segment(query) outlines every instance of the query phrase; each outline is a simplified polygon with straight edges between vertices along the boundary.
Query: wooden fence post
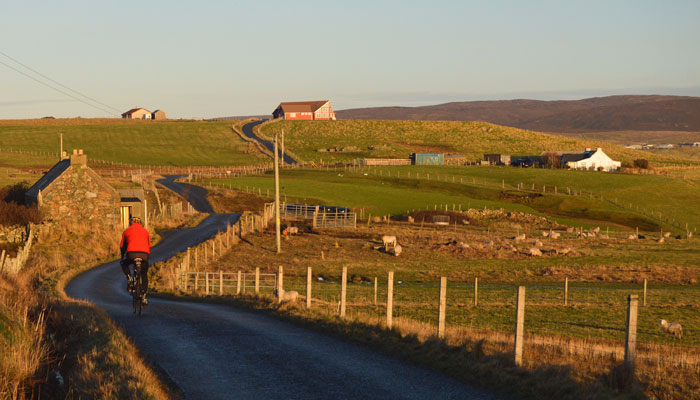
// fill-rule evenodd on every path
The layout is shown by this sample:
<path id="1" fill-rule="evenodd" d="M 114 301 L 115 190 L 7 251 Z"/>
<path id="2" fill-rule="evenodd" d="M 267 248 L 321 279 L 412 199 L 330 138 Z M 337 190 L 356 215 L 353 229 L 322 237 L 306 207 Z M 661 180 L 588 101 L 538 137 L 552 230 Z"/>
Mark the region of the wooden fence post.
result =
<path id="1" fill-rule="evenodd" d="M 636 347 L 637 325 L 638 295 L 629 294 L 628 299 L 627 322 L 626 336 L 624 362 L 633 367 L 636 360 Z"/>
<path id="2" fill-rule="evenodd" d="M 306 306 L 307 308 L 311 308 L 312 291 L 312 267 L 307 267 L 307 275 L 306 296 Z"/>
<path id="3" fill-rule="evenodd" d="M 377 305 L 377 292 L 378 286 L 377 277 L 375 277 L 374 280 L 374 299 L 373 304 L 376 305 Z"/>
<path id="4" fill-rule="evenodd" d="M 194 291 L 196 292 L 198 289 L 199 274 L 201 273 L 197 272 L 195 276 Z"/>
<path id="5" fill-rule="evenodd" d="M 256 267 L 255 272 L 255 294 L 258 295 L 259 293 L 260 274 L 260 268 L 258 267 Z"/>
<path id="6" fill-rule="evenodd" d="M 441 277 L 440 285 L 440 289 L 438 309 L 438 331 L 437 333 L 439 338 L 445 338 L 445 331 L 446 295 L 447 277 Z"/>
<path id="7" fill-rule="evenodd" d="M 475 277 L 474 282 L 474 306 L 476 307 L 478 304 L 478 277 Z"/>
<path id="8" fill-rule="evenodd" d="M 565 280 L 564 297 L 564 304 L 565 306 L 568 305 L 568 277 L 566 277 Z"/>
<path id="9" fill-rule="evenodd" d="M 646 306 L 647 304 L 646 297 L 647 299 L 647 279 L 644 279 L 643 296 L 643 306 Z"/>
<path id="10" fill-rule="evenodd" d="M 278 299 L 278 303 L 281 303 L 282 299 L 283 285 L 283 266 L 279 265 L 278 276 L 277 285 Z"/>
<path id="11" fill-rule="evenodd" d="M 386 318 L 386 323 L 387 327 L 391 329 L 393 323 L 392 319 L 393 297 L 393 289 L 394 271 L 388 271 L 387 293 Z"/>
<path id="12" fill-rule="evenodd" d="M 219 270 L 219 295 L 223 295 L 223 271 L 221 270 Z"/>
<path id="13" fill-rule="evenodd" d="M 346 312 L 346 302 L 347 280 L 347 268 L 345 265 L 342 269 L 341 286 L 340 312 L 340 317 L 344 319 Z"/>
<path id="14" fill-rule="evenodd" d="M 205 294 L 208 295 L 209 293 L 209 272 L 205 272 Z"/>
<path id="15" fill-rule="evenodd" d="M 516 321 L 514 343 L 514 361 L 516 366 L 521 366 L 522 364 L 523 337 L 524 329 L 525 293 L 526 291 L 524 286 L 519 286 L 518 289 L 516 301 Z"/>
<path id="16" fill-rule="evenodd" d="M 239 270 L 237 273 L 237 283 L 236 294 L 239 295 L 241 294 L 241 284 L 242 272 Z"/>

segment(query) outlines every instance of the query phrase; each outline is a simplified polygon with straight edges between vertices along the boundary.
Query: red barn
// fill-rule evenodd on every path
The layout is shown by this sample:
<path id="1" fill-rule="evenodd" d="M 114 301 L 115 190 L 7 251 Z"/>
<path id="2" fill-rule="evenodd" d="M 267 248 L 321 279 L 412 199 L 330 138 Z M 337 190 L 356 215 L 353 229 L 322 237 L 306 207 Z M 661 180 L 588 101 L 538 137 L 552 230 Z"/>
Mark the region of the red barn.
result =
<path id="1" fill-rule="evenodd" d="M 273 118 L 282 118 L 286 120 L 335 120 L 336 118 L 335 113 L 332 108 L 330 101 L 326 100 L 322 100 L 320 101 L 290 102 L 282 102 L 273 112 Z"/>

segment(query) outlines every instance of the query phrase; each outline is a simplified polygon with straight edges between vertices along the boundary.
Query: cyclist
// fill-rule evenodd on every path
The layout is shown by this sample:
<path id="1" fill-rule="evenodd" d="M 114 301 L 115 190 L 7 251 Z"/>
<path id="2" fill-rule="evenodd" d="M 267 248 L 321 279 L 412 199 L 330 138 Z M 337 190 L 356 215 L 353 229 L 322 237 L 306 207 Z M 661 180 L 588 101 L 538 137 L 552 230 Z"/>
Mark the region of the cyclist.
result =
<path id="1" fill-rule="evenodd" d="M 137 257 L 143 260 L 141 266 L 141 276 L 143 292 L 142 297 L 142 303 L 145 307 L 148 303 L 146 298 L 146 294 L 148 290 L 148 265 L 151 243 L 150 233 L 141 225 L 141 218 L 132 216 L 129 220 L 130 225 L 123 233 L 120 245 L 122 259 L 120 263 L 124 274 L 126 275 L 128 282 L 127 289 L 130 293 L 133 289 L 133 284 L 129 266 Z"/>

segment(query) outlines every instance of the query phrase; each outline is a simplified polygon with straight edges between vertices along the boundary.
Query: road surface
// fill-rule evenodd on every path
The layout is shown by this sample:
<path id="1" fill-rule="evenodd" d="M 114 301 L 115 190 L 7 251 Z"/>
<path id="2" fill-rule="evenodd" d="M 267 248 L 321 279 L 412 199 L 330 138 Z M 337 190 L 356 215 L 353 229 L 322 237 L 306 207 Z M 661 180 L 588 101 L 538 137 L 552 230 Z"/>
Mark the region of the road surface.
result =
<path id="1" fill-rule="evenodd" d="M 267 120 L 259 120 L 243 125 L 242 129 L 244 134 L 248 137 L 255 140 L 259 142 L 263 145 L 272 153 L 274 153 L 274 143 L 270 141 L 261 138 L 257 136 L 254 132 L 253 128 L 258 125 L 266 121 Z M 287 164 L 292 165 L 296 164 L 296 161 L 288 155 L 284 153 L 284 162 Z M 279 154 L 281 154 L 281 149 L 279 149 Z"/>
<path id="2" fill-rule="evenodd" d="M 116 261 L 96 267 L 74 278 L 66 287 L 66 293 L 72 297 L 87 300 L 104 309 L 126 333 L 147 358 L 153 363 L 190 399 L 490 399 L 494 397 L 432 371 L 376 353 L 368 349 L 261 314 L 228 306 L 174 301 L 152 298 L 141 317 L 132 315 L 131 298 L 126 291 L 126 282 Z M 152 261 L 164 260 L 186 248 L 204 240 L 236 220 L 238 214 L 213 214 L 195 228 L 178 230 L 152 249 Z M 189 196 L 199 196 L 197 191 Z"/>

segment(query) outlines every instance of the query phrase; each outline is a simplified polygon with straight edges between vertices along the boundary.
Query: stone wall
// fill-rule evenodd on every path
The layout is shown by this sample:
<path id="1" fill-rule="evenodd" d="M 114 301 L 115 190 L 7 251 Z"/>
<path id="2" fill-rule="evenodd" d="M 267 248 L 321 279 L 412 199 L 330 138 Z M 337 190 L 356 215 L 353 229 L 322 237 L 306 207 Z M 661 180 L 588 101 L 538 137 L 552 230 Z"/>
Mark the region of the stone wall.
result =
<path id="1" fill-rule="evenodd" d="M 50 222 L 73 222 L 112 225 L 118 222 L 118 210 L 120 198 L 117 192 L 108 185 L 95 173 L 84 165 L 72 165 L 47 188 L 46 193 L 42 193 L 41 210 L 46 220 Z"/>

